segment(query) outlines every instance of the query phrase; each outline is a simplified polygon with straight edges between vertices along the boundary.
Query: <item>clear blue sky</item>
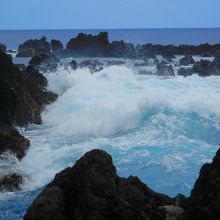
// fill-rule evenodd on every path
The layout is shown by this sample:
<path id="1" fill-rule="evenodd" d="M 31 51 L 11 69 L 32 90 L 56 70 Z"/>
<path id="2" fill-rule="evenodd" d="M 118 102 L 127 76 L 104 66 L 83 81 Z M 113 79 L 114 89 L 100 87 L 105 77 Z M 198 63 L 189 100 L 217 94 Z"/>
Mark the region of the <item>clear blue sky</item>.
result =
<path id="1" fill-rule="evenodd" d="M 220 0 L 107 0 L 24 0 L 0 0 L 1 13 L 0 14 L 0 29 L 61 29 L 104 28 L 152 28 L 195 27 L 220 27 Z"/>

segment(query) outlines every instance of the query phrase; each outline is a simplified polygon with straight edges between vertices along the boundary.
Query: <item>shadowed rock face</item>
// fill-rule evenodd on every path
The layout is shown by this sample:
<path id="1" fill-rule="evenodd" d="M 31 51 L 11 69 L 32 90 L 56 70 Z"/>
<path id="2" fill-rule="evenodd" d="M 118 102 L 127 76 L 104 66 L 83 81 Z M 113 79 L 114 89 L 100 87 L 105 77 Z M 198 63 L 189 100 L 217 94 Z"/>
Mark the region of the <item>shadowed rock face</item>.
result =
<path id="1" fill-rule="evenodd" d="M 34 39 L 36 40 L 31 39 L 27 41 L 26 41 L 22 44 L 19 45 L 18 50 L 18 54 L 15 56 L 20 57 L 31 57 L 38 54 L 43 53 L 50 54 L 51 52 L 51 46 L 49 42 L 47 42 L 46 37 L 42 37 L 41 39 Z"/>
<path id="2" fill-rule="evenodd" d="M 8 49 L 7 48 L 6 45 L 5 45 L 1 43 L 0 44 L 0 50 L 4 52 Z"/>
<path id="3" fill-rule="evenodd" d="M 63 50 L 63 43 L 62 45 L 61 41 L 53 39 L 51 41 L 51 48 L 53 52 L 56 52 L 54 53 L 61 51 L 59 50 Z"/>
<path id="4" fill-rule="evenodd" d="M 167 65 L 163 63 L 159 63 L 157 66 L 157 70 L 156 74 L 159 76 L 175 76 L 173 67 L 171 66 L 173 65 Z"/>
<path id="5" fill-rule="evenodd" d="M 216 220 L 220 219 L 220 149 L 219 149 L 216 154 L 216 155 L 213 160 L 212 163 L 203 165 L 203 166 L 200 171 L 199 178 L 198 178 L 192 191 L 189 200 L 187 215 L 188 219 L 197 220 Z"/>
<path id="6" fill-rule="evenodd" d="M 50 103 L 56 99 L 57 95 L 50 92 L 45 91 L 44 89 L 47 85 L 47 81 L 45 77 L 33 68 L 31 66 L 27 67 L 25 71 L 21 72 L 17 66 L 13 64 L 11 60 L 4 52 L 0 51 L 0 155 L 5 152 L 13 153 L 18 159 L 22 159 L 26 152 L 30 144 L 29 140 L 25 139 L 14 127 L 14 125 L 23 126 L 27 125 L 29 123 L 41 123 L 41 118 L 40 114 L 43 109 L 45 105 Z M 0 189 L 11 190 L 16 190 L 20 182 L 21 176 L 17 179 L 18 174 L 13 174 L 5 177 L 1 177 L 0 184 Z"/>
<path id="7" fill-rule="evenodd" d="M 182 65 L 187 66 L 191 64 L 194 64 L 195 62 L 192 56 L 190 55 L 188 55 L 184 57 L 179 60 L 179 64 Z"/>
<path id="8" fill-rule="evenodd" d="M 48 71 L 52 72 L 56 71 L 58 66 L 60 62 L 60 59 L 58 58 L 53 54 L 47 55 L 49 54 L 39 54 L 35 56 L 30 60 L 29 64 L 34 66 L 36 70 L 38 70 L 44 72 L 48 72 Z"/>
<path id="9" fill-rule="evenodd" d="M 105 152 L 100 150 L 93 150 L 85 154 L 72 168 L 68 168 L 60 173 L 56 175 L 54 179 L 34 202 L 23 219 L 28 220 L 37 220 L 44 219 L 48 220 L 52 219 L 63 220 L 67 219 L 88 220 L 104 220 L 112 219 L 110 220 L 124 219 L 128 220 L 141 219 L 155 219 L 153 220 L 165 219 L 165 213 L 161 210 L 160 206 L 173 204 L 174 201 L 167 196 L 160 194 L 154 192 L 141 182 L 137 177 L 121 178 L 117 176 L 115 167 L 112 163 L 112 157 Z"/>
<path id="10" fill-rule="evenodd" d="M 81 56 L 106 56 L 106 55 L 108 52 L 109 41 L 108 37 L 108 33 L 104 32 L 102 32 L 98 35 L 94 36 L 90 34 L 89 35 L 81 33 L 75 38 L 73 38 L 68 42 L 66 47 L 69 51 L 71 54 Z"/>
<path id="11" fill-rule="evenodd" d="M 136 177 L 122 178 L 118 177 L 110 155 L 101 150 L 93 150 L 87 153 L 80 159 L 76 163 L 72 168 L 68 168 L 56 175 L 54 179 L 32 204 L 24 218 L 26 220 L 38 220 L 42 219 L 51 220 L 55 219 L 60 220 L 88 220 L 86 219 L 95 220 L 122 220 L 160 220 L 216 220 L 220 219 L 220 148 L 216 154 L 211 164 L 205 164 L 202 169 L 189 198 L 179 195 L 174 200 L 165 195 L 156 193 L 150 189 Z"/>

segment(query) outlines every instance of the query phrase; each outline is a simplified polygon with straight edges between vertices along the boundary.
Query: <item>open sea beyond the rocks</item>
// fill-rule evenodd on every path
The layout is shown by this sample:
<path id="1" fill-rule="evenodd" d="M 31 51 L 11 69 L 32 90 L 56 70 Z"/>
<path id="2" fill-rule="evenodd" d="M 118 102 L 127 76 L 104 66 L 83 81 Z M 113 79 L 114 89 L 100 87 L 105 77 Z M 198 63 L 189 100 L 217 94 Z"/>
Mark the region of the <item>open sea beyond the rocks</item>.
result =
<path id="1" fill-rule="evenodd" d="M 126 60 L 126 65 L 106 67 L 99 72 L 92 75 L 88 69 L 81 69 L 73 70 L 60 68 L 54 73 L 47 73 L 48 85 L 48 90 L 55 92 L 60 95 L 56 102 L 48 106 L 42 114 L 43 125 L 30 125 L 25 128 L 21 128 L 21 133 L 31 141 L 31 146 L 25 157 L 20 162 L 13 155 L 6 155 L 5 160 L 1 160 L 0 165 L 1 169 L 19 171 L 25 177 L 21 192 L 11 193 L 0 193 L 0 218 L 5 220 L 22 219 L 25 212 L 32 202 L 41 191 L 53 178 L 56 173 L 73 164 L 86 152 L 95 148 L 103 149 L 112 155 L 119 176 L 127 177 L 131 175 L 137 176 L 145 183 L 155 191 L 175 196 L 178 192 L 188 196 L 194 184 L 201 166 L 212 159 L 220 143 L 220 76 L 213 76 L 205 78 L 194 75 L 187 77 L 177 76 L 173 78 L 167 78 L 152 76 L 138 75 L 130 60 Z M 203 32 L 201 39 L 191 36 L 191 41 L 186 37 L 179 38 L 174 34 L 167 35 L 167 39 L 157 36 L 152 43 L 188 43 L 195 44 L 208 42 L 213 43 L 219 42 L 220 36 L 220 29 L 208 29 L 209 31 L 202 29 L 186 29 L 198 35 Z M 62 39 L 64 43 L 72 36 L 68 35 L 61 37 L 66 31 L 52 31 L 54 35 L 48 35 L 43 31 L 14 31 L 19 34 L 14 34 L 14 41 L 10 38 L 6 39 L 10 31 L 0 31 L 0 42 L 8 44 L 9 48 L 16 48 L 18 44 L 29 38 L 38 38 L 44 35 L 50 38 Z M 110 38 L 129 40 L 131 35 L 136 30 L 118 30 L 118 34 L 114 35 L 110 32 Z M 130 40 L 137 43 L 148 43 L 147 39 L 137 40 Z M 139 30 L 135 34 L 142 33 L 150 33 L 150 30 Z M 177 29 L 182 33 L 185 29 Z M 155 67 L 147 67 L 153 71 Z M 94 32 L 80 30 L 94 34 Z M 123 31 L 125 38 L 121 37 Z M 212 38 L 210 33 L 215 33 Z M 99 60 L 106 60 L 104 57 Z"/>

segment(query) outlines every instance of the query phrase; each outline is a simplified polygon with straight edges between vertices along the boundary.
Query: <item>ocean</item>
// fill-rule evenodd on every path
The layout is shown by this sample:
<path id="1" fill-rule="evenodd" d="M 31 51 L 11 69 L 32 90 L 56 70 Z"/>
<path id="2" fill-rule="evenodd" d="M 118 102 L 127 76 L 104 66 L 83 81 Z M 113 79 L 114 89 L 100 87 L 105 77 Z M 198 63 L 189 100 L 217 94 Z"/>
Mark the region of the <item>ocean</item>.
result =
<path id="1" fill-rule="evenodd" d="M 0 42 L 6 44 L 9 49 L 17 49 L 18 45 L 29 39 L 38 39 L 45 35 L 49 40 L 54 39 L 58 39 L 62 41 L 64 45 L 73 37 L 75 37 L 81 32 L 89 34 L 97 34 L 102 31 L 106 31 L 109 33 L 109 37 L 110 41 L 117 40 L 122 40 L 136 44 L 144 44 L 149 43 L 166 45 L 169 44 L 177 45 L 184 44 L 188 44 L 197 45 L 203 43 L 207 43 L 214 44 L 219 43 L 220 35 L 220 28 L 186 28 L 182 29 L 175 28 L 171 29 L 85 29 L 77 30 L 79 29 L 67 30 L 4 30 L 0 30 Z"/>
<path id="2" fill-rule="evenodd" d="M 173 78 L 167 78 L 152 76 L 138 75 L 130 60 L 125 60 L 127 65 L 106 67 L 99 72 L 92 75 L 88 69 L 71 70 L 60 67 L 56 72 L 44 74 L 48 80 L 48 89 L 60 95 L 57 101 L 47 107 L 42 114 L 42 125 L 30 125 L 25 128 L 20 128 L 21 133 L 31 141 L 31 146 L 25 157 L 20 162 L 12 155 L 8 155 L 5 159 L 0 161 L 0 167 L 17 171 L 23 174 L 24 181 L 21 192 L 0 193 L 0 219 L 8 220 L 21 219 L 32 202 L 41 191 L 53 178 L 56 173 L 73 164 L 86 152 L 94 148 L 103 149 L 112 155 L 113 160 L 119 175 L 125 177 L 132 175 L 137 176 L 145 183 L 155 191 L 168 194 L 170 196 L 175 196 L 179 193 L 189 196 L 202 165 L 213 158 L 220 142 L 220 76 L 213 76 L 205 78 L 194 75 L 187 77 L 177 76 Z M 30 36 L 40 37 L 43 32 L 36 31 L 30 32 L 28 36 L 22 32 L 10 47 L 15 47 L 18 43 L 17 39 L 31 38 Z M 62 33 L 52 31 L 50 36 L 64 41 L 70 37 L 61 38 Z M 155 41 L 167 43 L 169 39 L 162 39 L 159 35 Z M 132 41 L 138 43 L 141 38 L 137 39 L 138 30 Z M 210 43 L 216 43 L 218 39 L 208 37 Z M 175 36 L 170 37 L 170 42 L 174 42 Z M 200 37 L 196 43 L 204 43 Z M 156 67 L 150 65 L 149 69 L 153 71 Z M 116 38 L 111 32 L 110 39 Z M 107 58 L 100 58 L 101 63 Z M 178 67 L 173 63 L 176 72 Z M 121 34 L 117 33 L 117 39 Z M 181 41 L 176 39 L 176 43 Z"/>

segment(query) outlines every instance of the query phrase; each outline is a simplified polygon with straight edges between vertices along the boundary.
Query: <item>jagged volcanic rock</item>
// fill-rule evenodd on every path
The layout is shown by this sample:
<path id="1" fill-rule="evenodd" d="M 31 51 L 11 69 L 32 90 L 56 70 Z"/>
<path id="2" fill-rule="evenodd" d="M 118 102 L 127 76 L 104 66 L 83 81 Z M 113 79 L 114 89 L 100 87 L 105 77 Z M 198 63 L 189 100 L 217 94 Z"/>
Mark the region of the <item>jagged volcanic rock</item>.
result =
<path id="1" fill-rule="evenodd" d="M 139 220 L 152 219 L 154 220 L 165 219 L 166 214 L 160 207 L 166 205 L 172 205 L 174 200 L 162 194 L 155 193 L 144 184 L 136 177 L 131 176 L 127 179 L 118 177 L 110 155 L 101 150 L 93 150 L 85 154 L 72 168 L 68 168 L 56 175 L 54 179 L 32 204 L 24 218 L 26 220 L 37 220 L 44 219 L 48 220 L 52 219 L 61 220 L 71 219 L 84 220 L 90 219 L 91 220 L 117 220 L 121 219 L 132 220 L 138 219 Z"/>

